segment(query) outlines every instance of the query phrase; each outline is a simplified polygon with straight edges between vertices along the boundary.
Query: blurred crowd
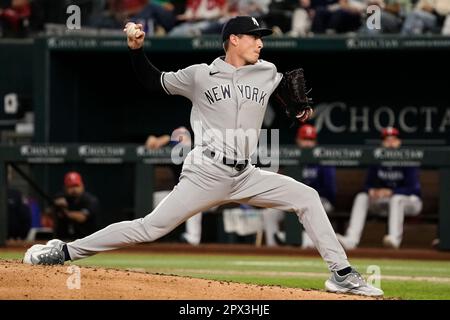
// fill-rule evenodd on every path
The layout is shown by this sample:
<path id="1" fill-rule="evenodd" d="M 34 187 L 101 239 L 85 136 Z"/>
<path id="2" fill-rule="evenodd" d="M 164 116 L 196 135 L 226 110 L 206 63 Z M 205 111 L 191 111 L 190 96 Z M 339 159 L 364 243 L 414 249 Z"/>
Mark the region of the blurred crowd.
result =
<path id="1" fill-rule="evenodd" d="M 5 38 L 14 37 L 28 37 L 40 34 L 47 34 L 59 26 L 61 31 L 65 28 L 67 19 L 72 13 L 67 11 L 68 6 L 77 5 L 80 9 L 81 32 L 96 30 L 121 31 L 127 20 L 142 23 L 147 33 L 156 36 L 195 36 L 205 34 L 219 34 L 224 23 L 230 18 L 237 15 L 250 15 L 258 19 L 261 24 L 274 30 L 275 34 L 296 37 L 313 36 L 319 34 L 399 34 L 406 35 L 429 34 L 450 34 L 450 0 L 71 0 L 0 0 L 0 36 Z"/>

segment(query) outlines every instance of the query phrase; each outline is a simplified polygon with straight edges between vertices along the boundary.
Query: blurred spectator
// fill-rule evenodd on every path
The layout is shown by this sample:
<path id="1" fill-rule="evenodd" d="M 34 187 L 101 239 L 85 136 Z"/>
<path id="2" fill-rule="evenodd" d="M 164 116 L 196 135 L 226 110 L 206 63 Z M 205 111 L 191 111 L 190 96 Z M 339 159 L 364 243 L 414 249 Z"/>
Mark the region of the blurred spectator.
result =
<path id="1" fill-rule="evenodd" d="M 163 7 L 167 10 L 173 11 L 174 13 L 179 14 L 183 13 L 185 10 L 186 3 L 185 0 L 150 0 L 154 3 L 159 5 Z"/>
<path id="2" fill-rule="evenodd" d="M 334 210 L 336 194 L 336 171 L 335 167 L 318 165 L 306 165 L 302 167 L 301 178 L 301 182 L 315 189 L 319 194 L 323 207 L 328 214 Z M 280 232 L 279 224 L 285 213 L 275 209 L 264 209 L 263 213 L 266 239 L 267 246 L 274 246 L 278 242 L 283 242 L 286 236 Z M 317 146 L 317 132 L 315 127 L 309 124 L 305 124 L 297 130 L 296 143 L 299 148 L 313 148 Z M 302 237 L 302 248 L 314 248 L 314 244 L 307 234 L 303 230 Z"/>
<path id="3" fill-rule="evenodd" d="M 290 36 L 298 37 L 299 36 L 305 36 L 309 33 L 311 26 L 311 20 L 314 15 L 314 8 L 311 3 L 315 3 L 314 0 L 298 0 L 298 7 L 294 10 L 292 20 L 292 27 L 289 33 Z"/>
<path id="4" fill-rule="evenodd" d="M 214 33 L 219 34 L 223 25 L 228 20 L 228 4 L 226 0 L 187 0 L 186 5 L 186 9 L 184 13 L 177 16 L 177 19 L 180 23 L 168 34 L 171 36 L 197 36 L 203 34 L 209 34 Z"/>
<path id="5" fill-rule="evenodd" d="M 171 30 L 175 22 L 175 18 L 172 7 L 167 5 L 163 6 L 148 0 L 107 0 L 106 10 L 99 15 L 93 16 L 91 20 L 91 26 L 98 28 L 113 29 L 122 29 L 126 22 L 130 20 L 134 22 L 143 24 L 145 32 L 149 34 L 155 34 L 157 30 L 163 29 L 162 33 L 165 33 Z"/>
<path id="6" fill-rule="evenodd" d="M 222 12 L 222 17 L 214 21 L 211 21 L 209 25 L 200 32 L 203 34 L 220 34 L 226 22 L 231 18 L 237 16 L 251 16 L 257 19 L 261 26 L 266 26 L 264 19 L 269 11 L 268 6 L 271 0 L 228 0 L 226 7 Z"/>
<path id="7" fill-rule="evenodd" d="M 446 18 L 450 13 L 450 0 L 419 0 L 415 7 L 414 11 L 410 12 L 406 17 L 401 33 L 404 35 L 408 35 L 430 33 L 440 33 Z"/>
<path id="8" fill-rule="evenodd" d="M 275 34 L 280 34 L 288 32 L 291 30 L 292 20 L 294 10 L 298 7 L 298 0 L 272 0 L 268 6 L 269 12 L 264 18 L 264 22 L 266 23 L 268 27 L 273 29 Z"/>
<path id="9" fill-rule="evenodd" d="M 362 24 L 361 33 L 375 34 L 400 33 L 405 16 L 411 11 L 411 0 L 368 0 L 368 6 L 372 5 L 376 5 L 381 8 L 380 17 L 380 28 L 370 29 L 367 28 L 366 24 Z M 370 15 L 366 17 L 368 19 Z"/>
<path id="10" fill-rule="evenodd" d="M 1 29 L 4 37 L 24 37 L 28 35 L 30 24 L 30 19 L 32 10 L 29 0 L 11 0 L 6 3 L 0 7 L 0 15 Z"/>
<path id="11" fill-rule="evenodd" d="M 97 15 L 92 15 L 90 25 L 93 27 L 105 29 L 118 29 L 122 28 L 125 23 L 127 18 L 120 0 L 107 0 L 105 6 L 104 11 Z M 137 4 L 140 11 L 145 5 L 141 0 Z"/>
<path id="12" fill-rule="evenodd" d="M 146 148 L 153 150 L 161 148 L 165 146 L 181 146 L 182 148 L 190 151 L 192 147 L 191 133 L 184 127 L 179 127 L 173 131 L 172 135 L 164 135 L 160 136 L 150 135 L 147 139 L 145 144 Z M 181 236 L 181 241 L 194 245 L 200 244 L 202 232 L 202 213 L 200 212 L 187 219 L 185 225 L 185 231 Z M 153 193 L 153 206 L 155 207 L 172 191 L 168 190 L 163 190 L 161 191 L 157 191 Z M 173 164 L 169 166 L 173 173 L 174 178 L 178 180 L 182 170 L 182 164 Z M 184 152 L 183 156 L 187 156 L 187 152 Z"/>
<path id="13" fill-rule="evenodd" d="M 328 7 L 331 8 L 337 4 L 338 0 L 298 0 L 295 10 L 293 11 L 292 24 L 292 30 L 288 33 L 292 36 L 303 36 L 308 35 L 311 29 L 312 22 L 316 14 L 316 10 L 326 10 Z"/>
<path id="14" fill-rule="evenodd" d="M 248 15 L 256 18 L 260 18 L 265 16 L 269 11 L 269 5 L 272 0 L 229 0 L 228 2 L 230 7 L 229 11 L 235 15 Z"/>
<path id="15" fill-rule="evenodd" d="M 314 33 L 340 33 L 353 32 L 358 30 L 362 23 L 362 16 L 367 7 L 367 0 L 340 0 L 336 1 L 326 1 L 321 5 L 317 5 L 315 8 L 314 15 L 312 20 L 311 31 Z"/>
<path id="16" fill-rule="evenodd" d="M 414 216 L 419 214 L 422 209 L 421 191 L 419 177 L 419 169 L 416 167 L 399 167 L 371 166 L 368 171 L 365 187 L 363 192 L 359 193 L 356 197 L 354 201 L 348 228 L 345 236 L 338 235 L 338 239 L 346 249 L 352 249 L 358 246 L 364 226 L 368 210 L 372 213 L 383 215 L 388 215 L 388 233 L 383 239 L 383 243 L 386 247 L 399 248 L 401 244 L 403 233 L 404 214 Z M 399 131 L 395 128 L 389 127 L 382 130 L 382 147 L 388 149 L 398 149 L 401 145 L 401 141 L 399 137 Z"/>
<path id="17" fill-rule="evenodd" d="M 7 191 L 7 204 L 8 220 L 7 239 L 12 240 L 18 240 L 25 239 L 31 227 L 31 211 L 26 198 L 22 194 L 19 190 L 8 186 Z M 8 183 L 10 183 L 12 179 L 12 174 L 11 169 L 12 168 L 8 167 Z"/>
<path id="18" fill-rule="evenodd" d="M 289 35 L 296 36 L 303 36 L 308 35 L 310 30 L 314 33 L 340 33 L 357 31 L 360 25 L 360 33 L 376 34 L 383 33 L 400 33 L 405 15 L 411 11 L 411 0 L 309 0 L 299 0 L 299 6 L 294 12 L 292 23 L 292 29 Z M 381 9 L 380 14 L 380 24 L 379 28 L 369 30 L 364 22 L 370 16 L 367 16 L 367 6 L 376 5 Z"/>
<path id="19" fill-rule="evenodd" d="M 128 19 L 136 23 L 141 23 L 144 27 L 144 31 L 150 35 L 155 34 L 162 35 L 167 33 L 174 27 L 176 19 L 175 18 L 174 6 L 167 2 L 163 6 L 148 0 L 148 4 L 142 8 L 139 12 L 129 15 Z"/>
<path id="20" fill-rule="evenodd" d="M 54 231 L 57 238 L 71 240 L 86 236 L 96 231 L 96 220 L 99 213 L 99 201 L 95 196 L 85 191 L 84 184 L 81 175 L 77 172 L 73 171 L 67 173 L 64 178 L 64 191 L 58 194 L 54 198 L 54 206 L 46 210 L 46 215 L 53 217 L 55 227 Z"/>

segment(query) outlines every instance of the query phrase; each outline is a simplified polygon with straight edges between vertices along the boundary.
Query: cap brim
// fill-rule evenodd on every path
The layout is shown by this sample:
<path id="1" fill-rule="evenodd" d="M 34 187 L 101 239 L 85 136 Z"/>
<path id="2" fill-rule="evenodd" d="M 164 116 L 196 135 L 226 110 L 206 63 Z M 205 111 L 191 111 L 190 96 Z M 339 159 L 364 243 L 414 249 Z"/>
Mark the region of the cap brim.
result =
<path id="1" fill-rule="evenodd" d="M 245 34 L 255 35 L 259 35 L 261 37 L 268 36 L 272 34 L 274 32 L 270 29 L 264 28 L 259 28 L 246 32 Z"/>

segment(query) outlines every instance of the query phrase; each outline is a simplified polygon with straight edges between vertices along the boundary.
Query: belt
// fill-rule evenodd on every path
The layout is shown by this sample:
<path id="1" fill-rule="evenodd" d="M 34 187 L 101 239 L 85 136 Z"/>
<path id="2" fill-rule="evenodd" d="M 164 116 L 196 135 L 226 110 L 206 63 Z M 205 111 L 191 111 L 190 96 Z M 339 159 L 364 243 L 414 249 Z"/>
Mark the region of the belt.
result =
<path id="1" fill-rule="evenodd" d="M 241 171 L 246 168 L 249 162 L 249 160 L 232 160 L 225 157 L 222 157 L 222 162 L 223 164 L 233 168 L 237 171 Z M 216 152 L 212 151 L 208 149 L 204 149 L 203 154 L 214 160 L 215 158 Z"/>

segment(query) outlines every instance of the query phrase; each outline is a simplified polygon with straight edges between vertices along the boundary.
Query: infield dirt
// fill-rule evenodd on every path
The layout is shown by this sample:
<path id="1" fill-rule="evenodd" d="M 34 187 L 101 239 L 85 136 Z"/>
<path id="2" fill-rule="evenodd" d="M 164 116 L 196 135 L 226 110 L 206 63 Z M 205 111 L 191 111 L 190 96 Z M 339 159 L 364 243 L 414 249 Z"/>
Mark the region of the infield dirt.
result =
<path id="1" fill-rule="evenodd" d="M 59 266 L 34 266 L 26 265 L 18 260 L 0 260 L 0 299 L 26 299 L 39 300 L 68 299 L 72 300 L 77 299 L 83 300 L 87 299 L 108 300 L 113 299 L 128 300 L 176 300 L 180 299 L 193 300 L 350 300 L 369 299 L 362 296 L 334 294 L 316 290 L 306 290 L 294 288 L 285 288 L 277 286 L 262 286 L 230 282 L 209 280 L 186 277 L 165 275 L 114 269 L 82 267 L 78 268 L 80 276 L 79 289 L 69 289 L 69 287 L 76 287 L 78 283 L 74 277 L 76 272 L 69 273 L 71 265 Z"/>

